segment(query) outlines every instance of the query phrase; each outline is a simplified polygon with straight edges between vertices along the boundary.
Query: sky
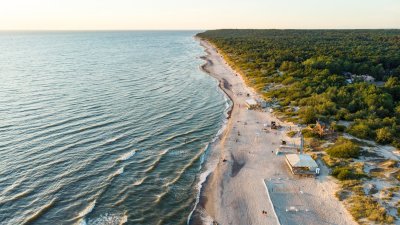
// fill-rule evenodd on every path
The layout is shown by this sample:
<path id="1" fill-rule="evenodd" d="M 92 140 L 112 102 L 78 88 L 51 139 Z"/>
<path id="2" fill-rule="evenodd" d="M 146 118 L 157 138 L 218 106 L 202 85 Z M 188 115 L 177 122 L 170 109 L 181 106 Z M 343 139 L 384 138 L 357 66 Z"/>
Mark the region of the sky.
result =
<path id="1" fill-rule="evenodd" d="M 0 0 L 0 30 L 200 30 L 225 28 L 284 29 L 294 28 L 298 29 L 381 28 L 400 28 L 400 0 Z"/>

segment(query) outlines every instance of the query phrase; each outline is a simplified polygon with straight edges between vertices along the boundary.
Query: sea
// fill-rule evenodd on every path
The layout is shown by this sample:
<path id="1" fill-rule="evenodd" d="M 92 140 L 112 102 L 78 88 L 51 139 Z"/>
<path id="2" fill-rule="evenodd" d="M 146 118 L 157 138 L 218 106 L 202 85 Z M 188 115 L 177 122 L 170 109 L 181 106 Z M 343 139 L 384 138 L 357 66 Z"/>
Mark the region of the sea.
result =
<path id="1" fill-rule="evenodd" d="M 188 224 L 197 202 L 201 185 L 210 144 L 221 130 L 225 122 L 228 101 L 218 87 L 217 81 L 199 69 L 204 62 L 200 57 L 205 54 L 204 50 L 194 38 L 196 31 L 159 31 L 27 32 L 0 32 L 0 224 L 47 224 L 145 224 Z"/>

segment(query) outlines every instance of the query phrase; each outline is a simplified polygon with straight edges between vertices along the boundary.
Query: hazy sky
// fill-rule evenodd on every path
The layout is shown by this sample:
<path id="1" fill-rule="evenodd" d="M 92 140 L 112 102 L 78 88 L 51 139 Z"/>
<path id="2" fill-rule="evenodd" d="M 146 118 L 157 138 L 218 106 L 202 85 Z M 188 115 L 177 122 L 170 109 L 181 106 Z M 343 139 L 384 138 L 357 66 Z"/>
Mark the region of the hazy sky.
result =
<path id="1" fill-rule="evenodd" d="M 228 28 L 400 28 L 400 0 L 0 0 L 0 30 L 106 30 L 111 29 L 115 30 L 126 29 L 205 29 Z"/>

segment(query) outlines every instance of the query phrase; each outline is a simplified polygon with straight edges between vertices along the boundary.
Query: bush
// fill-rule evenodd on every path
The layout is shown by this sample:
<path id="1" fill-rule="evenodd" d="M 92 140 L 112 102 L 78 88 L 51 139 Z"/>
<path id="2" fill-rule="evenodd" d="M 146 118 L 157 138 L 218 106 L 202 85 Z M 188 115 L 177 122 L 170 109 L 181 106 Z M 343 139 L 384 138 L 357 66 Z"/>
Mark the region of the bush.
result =
<path id="1" fill-rule="evenodd" d="M 391 144 L 396 148 L 400 149 L 400 140 L 394 140 Z"/>
<path id="2" fill-rule="evenodd" d="M 359 180 L 359 179 L 367 177 L 365 174 L 359 173 L 355 173 L 352 168 L 348 167 L 339 167 L 341 166 L 334 168 L 332 172 L 332 176 L 333 176 L 339 180 L 341 181 L 352 180 Z"/>
<path id="3" fill-rule="evenodd" d="M 304 124 L 312 124 L 316 122 L 317 118 L 316 110 L 312 107 L 304 107 L 299 110 L 299 116 Z"/>
<path id="4" fill-rule="evenodd" d="M 294 137 L 297 133 L 297 131 L 289 131 L 291 132 L 287 132 L 287 136 L 290 137 Z"/>
<path id="5" fill-rule="evenodd" d="M 394 218 L 390 215 L 389 215 L 385 209 L 385 208 L 381 207 L 378 202 L 376 202 L 372 197 L 361 195 L 357 195 L 359 196 L 354 196 L 350 198 L 349 203 L 350 201 L 350 206 L 349 210 L 353 217 L 357 220 L 359 220 L 365 218 L 369 219 L 370 221 L 374 221 L 380 223 L 391 224 L 394 222 Z"/>
<path id="6" fill-rule="evenodd" d="M 372 130 L 371 129 L 367 124 L 363 123 L 355 123 L 347 129 L 347 132 L 355 136 L 360 138 L 367 139 L 371 137 Z"/>
<path id="7" fill-rule="evenodd" d="M 307 138 L 317 137 L 319 136 L 312 131 L 314 130 L 308 129 L 303 129 L 301 132 L 304 137 Z"/>
<path id="8" fill-rule="evenodd" d="M 389 128 L 385 127 L 384 128 L 378 129 L 376 132 L 376 142 L 383 144 L 387 144 L 392 142 L 393 138 L 392 136 L 392 132 Z"/>
<path id="9" fill-rule="evenodd" d="M 345 180 L 350 180 L 354 178 L 354 175 L 350 169 L 346 167 L 337 167 L 333 170 L 332 174 L 333 176 L 342 181 Z"/>
<path id="10" fill-rule="evenodd" d="M 346 130 L 346 126 L 342 125 L 335 124 L 337 125 L 333 126 L 333 129 L 338 132 L 344 132 Z"/>
<path id="11" fill-rule="evenodd" d="M 326 150 L 326 151 L 331 157 L 340 158 L 356 158 L 359 156 L 360 152 L 360 147 L 356 144 L 349 140 L 344 138 L 339 138 L 334 145 Z"/>

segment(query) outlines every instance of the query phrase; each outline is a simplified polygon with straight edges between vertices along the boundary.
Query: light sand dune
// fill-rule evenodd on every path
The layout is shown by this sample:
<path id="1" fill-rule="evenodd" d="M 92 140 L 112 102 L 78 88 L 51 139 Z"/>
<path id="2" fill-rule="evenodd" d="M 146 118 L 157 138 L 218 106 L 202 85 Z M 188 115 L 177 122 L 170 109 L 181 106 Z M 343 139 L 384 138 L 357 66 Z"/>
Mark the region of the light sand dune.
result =
<path id="1" fill-rule="evenodd" d="M 218 163 L 209 163 L 205 166 L 212 167 L 213 171 L 202 188 L 201 199 L 197 211 L 212 218 L 215 224 L 236 224 L 240 225 L 253 224 L 349 224 L 355 223 L 344 207 L 333 195 L 338 186 L 331 178 L 326 175 L 316 178 L 298 178 L 291 175 L 284 161 L 284 157 L 272 153 L 279 145 L 282 138 L 293 142 L 299 140 L 289 140 L 285 135 L 285 131 L 291 124 L 281 123 L 283 130 L 266 132 L 262 130 L 265 124 L 269 124 L 272 120 L 277 121 L 271 113 L 248 110 L 244 107 L 248 92 L 251 96 L 257 96 L 244 83 L 242 78 L 233 71 L 225 62 L 212 45 L 200 39 L 201 44 L 206 48 L 207 56 L 205 57 L 206 63 L 202 68 L 221 82 L 220 86 L 226 94 L 230 97 L 234 104 L 228 124 L 224 133 L 218 141 L 212 145 L 210 160 Z M 300 210 L 297 212 L 285 212 L 291 205 Z M 275 206 L 275 212 L 268 195 Z M 267 215 L 263 214 L 262 210 L 267 211 Z"/>

